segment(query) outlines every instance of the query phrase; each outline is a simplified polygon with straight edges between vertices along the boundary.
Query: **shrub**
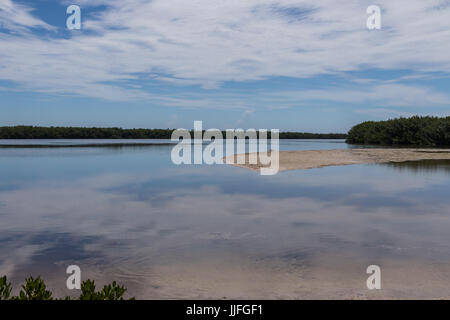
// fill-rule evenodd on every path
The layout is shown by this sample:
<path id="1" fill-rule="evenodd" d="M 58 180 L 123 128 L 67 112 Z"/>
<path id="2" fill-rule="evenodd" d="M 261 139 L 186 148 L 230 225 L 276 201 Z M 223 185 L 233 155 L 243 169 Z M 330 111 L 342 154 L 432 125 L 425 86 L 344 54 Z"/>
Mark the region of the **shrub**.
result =
<path id="1" fill-rule="evenodd" d="M 0 300 L 53 300 L 52 293 L 51 291 L 47 289 L 45 282 L 38 276 L 37 278 L 30 277 L 25 279 L 25 283 L 17 296 L 11 296 L 12 287 L 6 276 L 0 277 Z M 100 291 L 96 291 L 95 281 L 89 279 L 81 283 L 81 295 L 75 300 L 124 300 L 124 295 L 127 290 L 124 286 L 118 285 L 115 281 L 110 284 L 105 285 Z M 65 297 L 64 300 L 73 300 L 69 297 Z M 134 298 L 129 299 L 134 301 Z"/>
<path id="2" fill-rule="evenodd" d="M 46 286 L 43 280 L 39 276 L 35 279 L 31 276 L 25 279 L 25 283 L 22 287 L 22 289 L 17 297 L 13 297 L 13 299 L 18 300 L 52 300 L 52 291 L 46 290 Z"/>
<path id="3" fill-rule="evenodd" d="M 7 282 L 7 277 L 5 276 L 1 277 L 0 278 L 0 300 L 8 300 L 10 296 L 11 290 L 11 284 Z"/>

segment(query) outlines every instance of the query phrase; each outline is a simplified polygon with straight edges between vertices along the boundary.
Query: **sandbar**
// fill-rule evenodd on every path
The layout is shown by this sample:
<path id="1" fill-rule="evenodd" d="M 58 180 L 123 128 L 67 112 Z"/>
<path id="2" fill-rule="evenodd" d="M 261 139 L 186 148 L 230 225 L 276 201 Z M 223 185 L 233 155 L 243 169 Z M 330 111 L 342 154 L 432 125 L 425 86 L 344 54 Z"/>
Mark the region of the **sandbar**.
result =
<path id="1" fill-rule="evenodd" d="M 307 169 L 319 168 L 329 166 L 337 166 L 357 164 L 366 164 L 413 161 L 428 160 L 450 160 L 450 149 L 425 149 L 403 148 L 359 148 L 357 149 L 316 150 L 282 151 L 279 152 L 279 171 Z M 249 164 L 249 154 L 240 154 L 229 156 L 224 158 L 224 163 L 253 170 L 258 170 L 267 166 L 260 163 L 254 164 Z"/>

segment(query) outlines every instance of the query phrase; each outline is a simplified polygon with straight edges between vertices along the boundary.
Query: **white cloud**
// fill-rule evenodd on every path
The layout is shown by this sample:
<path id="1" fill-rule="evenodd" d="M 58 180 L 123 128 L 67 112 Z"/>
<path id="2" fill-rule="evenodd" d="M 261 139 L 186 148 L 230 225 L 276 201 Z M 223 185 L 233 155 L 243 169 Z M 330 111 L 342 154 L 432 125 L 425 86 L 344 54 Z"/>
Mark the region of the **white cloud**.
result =
<path id="1" fill-rule="evenodd" d="M 414 113 L 407 112 L 389 109 L 383 108 L 370 108 L 366 109 L 358 109 L 354 112 L 369 115 L 375 117 L 410 117 L 414 115 Z"/>
<path id="2" fill-rule="evenodd" d="M 137 80 L 151 76 L 157 81 L 201 86 L 205 88 L 215 88 L 225 81 L 239 81 L 258 80 L 278 76 L 300 78 L 373 68 L 394 69 L 409 69 L 417 74 L 433 71 L 450 73 L 450 41 L 450 9 L 446 0 L 378 1 L 383 10 L 382 31 L 370 31 L 365 28 L 367 1 L 257 0 L 230 0 L 226 1 L 206 0 L 155 0 L 150 2 L 139 0 L 111 1 L 77 1 L 82 6 L 105 4 L 108 8 L 91 18 L 83 14 L 83 29 L 72 33 L 71 39 L 44 37 L 31 32 L 24 34 L 0 33 L 0 79 L 13 81 L 26 90 L 80 95 L 111 100 L 131 100 L 135 99 L 156 100 L 165 105 L 206 105 L 211 101 L 187 100 L 152 94 L 129 84 L 130 80 Z M 385 85 L 376 85 L 367 92 L 356 91 L 347 93 L 329 92 L 324 99 L 344 101 L 382 100 L 381 105 L 437 105 L 448 104 L 448 97 L 426 88 Z M 30 8 L 5 0 L 0 0 L 1 14 L 9 17 L 3 23 L 3 27 L 15 32 L 24 28 L 49 27 L 45 22 L 32 16 Z M 316 94 L 323 97 L 323 91 L 304 91 L 299 97 L 315 99 Z"/>
<path id="3" fill-rule="evenodd" d="M 364 108 L 362 109 L 358 109 L 354 110 L 354 112 L 371 116 L 378 119 L 387 119 L 395 117 L 410 117 L 415 115 L 432 116 L 441 117 L 445 117 L 450 116 L 450 111 L 438 112 L 428 112 L 424 113 L 418 112 L 409 112 L 392 109 L 384 108 Z"/>
<path id="4" fill-rule="evenodd" d="M 10 0 L 0 0 L 0 27 L 7 29 L 13 30 L 17 32 L 22 32 L 27 30 L 27 28 L 36 28 L 41 27 L 49 30 L 54 28 L 49 25 L 41 20 L 34 17 L 31 13 L 32 9 L 20 4 L 15 3 Z"/>
<path id="5" fill-rule="evenodd" d="M 276 95 L 283 96 L 288 99 L 295 99 L 303 101 L 326 101 L 341 102 L 353 104 L 357 104 L 373 102 L 379 105 L 388 106 L 404 107 L 415 106 L 429 106 L 450 105 L 450 97 L 444 94 L 437 92 L 430 88 L 407 85 L 395 84 L 378 84 L 372 86 L 364 87 L 358 90 L 353 90 L 338 88 L 340 89 L 309 90 L 284 92 L 277 93 Z"/>

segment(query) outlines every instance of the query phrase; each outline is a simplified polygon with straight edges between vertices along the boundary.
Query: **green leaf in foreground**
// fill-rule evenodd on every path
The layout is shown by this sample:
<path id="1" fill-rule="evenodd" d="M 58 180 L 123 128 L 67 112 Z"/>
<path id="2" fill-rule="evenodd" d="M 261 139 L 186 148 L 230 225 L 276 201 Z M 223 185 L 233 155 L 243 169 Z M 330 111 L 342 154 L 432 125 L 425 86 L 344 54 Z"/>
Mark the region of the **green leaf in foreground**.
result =
<path id="1" fill-rule="evenodd" d="M 18 297 L 13 297 L 13 299 L 22 300 L 52 300 L 52 291 L 46 290 L 46 286 L 43 280 L 39 276 L 35 279 L 31 276 L 25 279 L 25 284 L 23 285 Z"/>
<path id="2" fill-rule="evenodd" d="M 47 289 L 45 282 L 38 276 L 37 278 L 30 277 L 25 279 L 25 283 L 17 296 L 11 296 L 12 286 L 7 280 L 7 276 L 0 277 L 0 300 L 53 300 L 52 293 L 51 291 Z M 96 291 L 95 281 L 89 279 L 81 283 L 81 293 L 79 297 L 74 300 L 124 300 L 124 295 L 127 290 L 124 286 L 118 285 L 115 281 L 110 284 L 105 285 L 100 291 Z M 74 299 L 68 296 L 61 300 L 72 300 Z M 128 300 L 134 300 L 134 298 Z"/>
<path id="3" fill-rule="evenodd" d="M 12 288 L 11 287 L 11 283 L 8 283 L 6 275 L 2 277 L 0 277 L 0 300 L 7 300 L 9 299 Z"/>

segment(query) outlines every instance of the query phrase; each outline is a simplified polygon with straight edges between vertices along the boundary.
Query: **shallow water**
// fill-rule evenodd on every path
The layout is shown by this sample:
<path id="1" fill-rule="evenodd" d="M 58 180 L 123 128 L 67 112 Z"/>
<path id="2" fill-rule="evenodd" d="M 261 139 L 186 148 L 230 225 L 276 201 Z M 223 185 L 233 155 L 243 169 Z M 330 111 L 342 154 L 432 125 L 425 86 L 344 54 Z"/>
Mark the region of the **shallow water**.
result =
<path id="1" fill-rule="evenodd" d="M 273 176 L 261 176 L 257 173 L 240 168 L 223 165 L 175 166 L 170 161 L 171 145 L 151 146 L 68 148 L 0 148 L 0 274 L 6 274 L 17 286 L 27 275 L 41 275 L 57 295 L 74 294 L 65 288 L 67 265 L 80 265 L 83 279 L 94 278 L 100 284 L 114 280 L 126 285 L 131 295 L 141 298 L 429 298 L 450 297 L 450 196 L 450 161 L 436 161 L 375 165 L 358 165 L 283 172 Z M 342 141 L 281 140 L 280 150 L 338 149 L 350 147 Z M 380 265 L 382 272 L 382 290 L 369 291 L 366 286 L 366 267 L 373 264 Z"/>

